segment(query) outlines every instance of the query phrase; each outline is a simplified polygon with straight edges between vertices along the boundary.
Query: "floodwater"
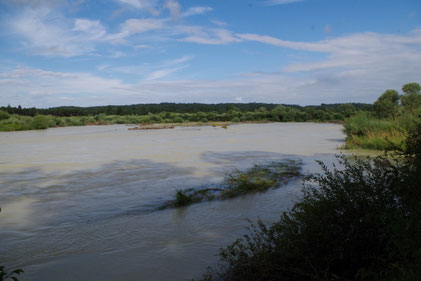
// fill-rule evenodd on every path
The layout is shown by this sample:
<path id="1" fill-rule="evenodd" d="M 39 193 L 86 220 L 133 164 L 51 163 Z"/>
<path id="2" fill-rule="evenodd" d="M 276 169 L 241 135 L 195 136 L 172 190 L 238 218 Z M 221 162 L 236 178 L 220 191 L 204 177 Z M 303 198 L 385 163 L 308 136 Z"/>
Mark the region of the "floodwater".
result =
<path id="1" fill-rule="evenodd" d="M 316 159 L 332 164 L 344 140 L 341 125 L 308 123 L 234 124 L 226 129 L 218 127 L 180 127 L 162 130 L 134 131 L 123 125 L 55 128 L 41 131 L 0 133 L 0 265 L 25 269 L 22 280 L 63 280 L 88 280 L 92 281 L 135 280 L 174 281 L 200 277 L 206 267 L 216 264 L 218 250 L 247 232 L 248 219 L 272 222 L 278 219 L 282 210 L 289 208 L 300 195 L 302 184 L 300 180 L 291 181 L 288 185 L 266 192 L 229 200 L 200 203 L 185 208 L 157 210 L 159 206 L 172 198 L 177 189 L 220 183 L 225 174 L 236 168 L 245 169 L 255 164 L 286 159 L 299 159 L 303 161 L 303 173 L 320 171 Z"/>

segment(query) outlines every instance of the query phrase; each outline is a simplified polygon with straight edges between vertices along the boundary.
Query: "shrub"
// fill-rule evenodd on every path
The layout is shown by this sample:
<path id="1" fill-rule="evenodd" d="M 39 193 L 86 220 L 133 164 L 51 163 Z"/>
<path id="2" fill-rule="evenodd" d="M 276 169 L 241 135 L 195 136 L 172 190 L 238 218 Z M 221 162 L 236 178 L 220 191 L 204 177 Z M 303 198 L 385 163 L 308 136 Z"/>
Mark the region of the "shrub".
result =
<path id="1" fill-rule="evenodd" d="M 405 150 L 400 148 L 404 157 L 391 160 L 384 157 L 373 159 L 349 159 L 344 156 L 339 157 L 341 168 L 335 167 L 331 170 L 321 163 L 323 173 L 314 175 L 306 182 L 302 199 L 296 203 L 290 211 L 283 213 L 279 221 L 269 226 L 260 221 L 256 224 L 252 224 L 251 232 L 224 249 L 220 252 L 221 262 L 219 266 L 205 275 L 203 279 L 210 280 L 217 276 L 226 281 L 243 280 L 275 280 L 298 281 L 321 280 L 350 280 L 403 281 L 416 280 L 421 273 L 421 190 L 418 185 L 421 180 L 421 125 L 411 134 L 406 143 Z"/>
<path id="2" fill-rule="evenodd" d="M 49 126 L 49 122 L 48 118 L 44 115 L 37 115 L 33 118 L 32 127 L 34 129 L 47 129 Z"/>
<path id="3" fill-rule="evenodd" d="M 174 123 L 182 123 L 185 121 L 180 117 L 175 117 L 173 120 Z"/>

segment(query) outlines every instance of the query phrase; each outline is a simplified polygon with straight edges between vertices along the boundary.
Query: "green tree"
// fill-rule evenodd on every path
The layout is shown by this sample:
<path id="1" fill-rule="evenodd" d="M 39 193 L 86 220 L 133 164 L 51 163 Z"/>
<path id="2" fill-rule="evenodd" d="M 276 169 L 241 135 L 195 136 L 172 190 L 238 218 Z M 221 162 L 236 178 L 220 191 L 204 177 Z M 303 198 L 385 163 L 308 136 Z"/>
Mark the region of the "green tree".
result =
<path id="1" fill-rule="evenodd" d="M 377 100 L 374 104 L 374 109 L 376 113 L 379 117 L 387 118 L 391 117 L 394 119 L 398 108 L 399 100 L 399 95 L 397 91 L 393 90 L 386 90 Z"/>
<path id="2" fill-rule="evenodd" d="M 275 121 L 285 121 L 284 118 L 284 117 L 286 113 L 286 107 L 282 105 L 279 105 L 277 106 L 271 110 L 272 119 Z"/>
<path id="3" fill-rule="evenodd" d="M 418 94 L 421 90 L 421 86 L 417 83 L 408 83 L 403 86 L 402 89 L 405 94 Z"/>
<path id="4" fill-rule="evenodd" d="M 3 120 L 10 118 L 10 114 L 8 112 L 1 110 L 0 111 L 0 121 Z"/>
<path id="5" fill-rule="evenodd" d="M 413 114 L 415 109 L 419 107 L 421 107 L 421 93 L 420 95 L 421 86 L 417 83 L 408 83 L 403 86 L 402 89 L 405 94 L 401 97 L 401 102 L 404 107 L 412 114 Z"/>
<path id="6" fill-rule="evenodd" d="M 350 117 L 356 110 L 356 109 L 354 105 L 350 103 L 345 103 L 347 104 L 341 104 L 339 107 L 340 113 L 341 113 L 346 117 Z"/>

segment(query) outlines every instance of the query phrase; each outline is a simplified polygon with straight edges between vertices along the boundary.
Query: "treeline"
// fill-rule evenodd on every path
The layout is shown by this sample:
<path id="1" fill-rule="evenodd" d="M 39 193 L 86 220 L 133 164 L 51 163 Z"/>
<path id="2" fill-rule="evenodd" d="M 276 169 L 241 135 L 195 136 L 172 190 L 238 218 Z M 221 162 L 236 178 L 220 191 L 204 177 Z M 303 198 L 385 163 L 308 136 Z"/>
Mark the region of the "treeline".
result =
<path id="1" fill-rule="evenodd" d="M 212 104 L 190 103 L 161 103 L 159 104 L 147 104 L 125 105 L 116 105 L 85 107 L 65 106 L 43 109 L 34 107 L 28 108 L 6 106 L 0 107 L 0 110 L 13 114 L 23 115 L 32 117 L 38 114 L 64 117 L 77 116 L 91 116 L 100 114 L 113 115 L 146 115 L 150 113 L 157 114 L 165 112 L 178 113 L 197 113 L 202 112 L 207 113 L 211 112 L 219 114 L 227 113 L 231 111 L 248 112 L 261 111 L 264 107 L 268 112 L 278 106 L 278 104 L 266 103 L 228 103 Z M 303 107 L 296 105 L 281 105 L 287 108 L 299 110 L 314 115 L 314 111 L 321 110 L 325 112 L 347 113 L 346 108 L 343 108 L 343 104 L 322 104 L 319 106 L 307 106 Z M 369 109 L 372 105 L 360 103 L 351 103 L 353 110 Z"/>
<path id="2" fill-rule="evenodd" d="M 37 129 L 44 129 L 52 127 L 92 125 L 97 124 L 129 124 L 170 123 L 198 122 L 202 123 L 213 122 L 301 122 L 312 121 L 321 122 L 340 122 L 353 115 L 356 111 L 364 109 L 370 110 L 372 106 L 365 104 L 341 104 L 313 106 L 307 106 L 264 104 L 252 103 L 248 104 L 216 104 L 212 105 L 202 104 L 163 104 L 114 107 L 110 106 L 112 110 L 121 108 L 121 114 L 106 114 L 99 110 L 102 107 L 68 108 L 60 107 L 47 109 L 3 107 L 0 111 L 0 131 L 13 131 Z M 135 114 L 124 114 L 123 107 L 128 110 L 133 107 Z M 171 109 L 169 105 L 173 106 L 172 111 L 166 111 L 163 109 Z M 184 110 L 193 112 L 176 112 Z M 153 109 L 155 113 L 148 111 Z M 141 115 L 140 112 L 148 112 Z M 198 111 L 202 109 L 208 111 Z"/>
<path id="3" fill-rule="evenodd" d="M 347 148 L 360 148 L 381 150 L 403 145 L 408 133 L 414 129 L 415 124 L 421 120 L 421 86 L 417 83 L 407 83 L 402 88 L 402 96 L 395 90 L 386 90 L 373 104 L 372 110 L 368 111 L 359 111 L 345 121 L 344 126 L 345 133 L 347 134 L 346 145 Z"/>

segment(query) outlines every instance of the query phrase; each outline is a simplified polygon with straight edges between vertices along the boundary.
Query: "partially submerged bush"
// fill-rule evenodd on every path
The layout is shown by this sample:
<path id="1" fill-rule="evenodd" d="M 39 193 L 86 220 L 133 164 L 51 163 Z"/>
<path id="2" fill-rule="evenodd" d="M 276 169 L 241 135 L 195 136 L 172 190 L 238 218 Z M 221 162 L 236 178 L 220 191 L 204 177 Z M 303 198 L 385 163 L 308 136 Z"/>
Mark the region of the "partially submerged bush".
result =
<path id="1" fill-rule="evenodd" d="M 222 197 L 227 198 L 235 197 L 244 194 L 256 192 L 261 192 L 273 187 L 279 186 L 282 183 L 287 183 L 287 179 L 294 177 L 300 176 L 300 163 L 291 160 L 286 162 L 276 162 L 265 165 L 257 165 L 246 171 L 235 170 L 234 172 L 226 176 L 225 183 L 226 189 L 221 193 Z"/>
<path id="2" fill-rule="evenodd" d="M 186 194 L 191 190 L 188 190 L 184 191 L 180 189 L 176 191 L 176 195 L 173 203 L 174 207 L 180 207 L 188 205 L 192 203 L 193 201 L 193 196 L 190 194 Z"/>
<path id="3" fill-rule="evenodd" d="M 215 187 L 196 189 L 191 188 L 184 190 L 179 189 L 176 192 L 174 200 L 168 202 L 161 208 L 176 207 L 180 207 L 204 201 L 209 201 L 217 199 L 226 199 L 257 192 L 262 192 L 272 188 L 278 187 L 282 184 L 287 184 L 289 179 L 300 176 L 301 164 L 300 162 L 292 160 L 288 160 L 284 162 L 274 162 L 264 165 L 256 165 L 250 169 L 245 171 L 236 170 L 230 174 L 229 173 L 219 187 Z"/>
<path id="4" fill-rule="evenodd" d="M 19 275 L 24 272 L 22 269 L 17 269 L 9 272 L 7 271 L 6 270 L 4 266 L 0 266 L 0 281 L 4 281 L 9 280 L 18 281 L 17 275 Z"/>

